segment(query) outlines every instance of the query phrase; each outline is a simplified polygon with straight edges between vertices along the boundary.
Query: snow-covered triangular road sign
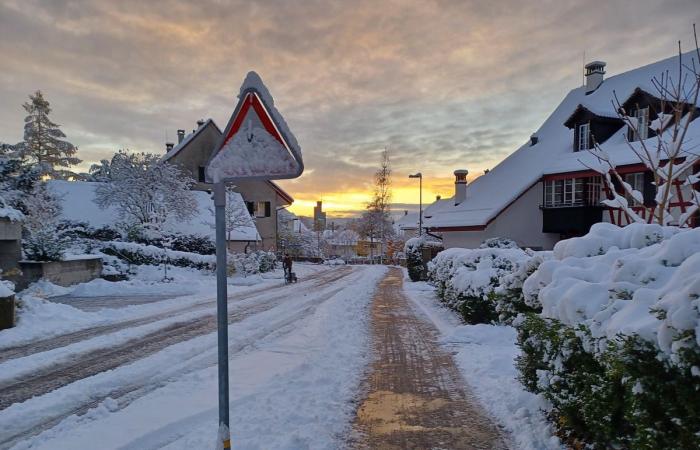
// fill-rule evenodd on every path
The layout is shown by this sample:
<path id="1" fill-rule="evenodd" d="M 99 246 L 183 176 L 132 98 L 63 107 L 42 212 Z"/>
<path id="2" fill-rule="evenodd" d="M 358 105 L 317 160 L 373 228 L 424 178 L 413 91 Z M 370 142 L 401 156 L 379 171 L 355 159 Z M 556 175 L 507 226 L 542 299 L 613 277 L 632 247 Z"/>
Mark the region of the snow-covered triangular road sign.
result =
<path id="1" fill-rule="evenodd" d="M 226 182 L 244 179 L 288 179 L 300 176 L 304 168 L 300 147 L 281 115 L 274 106 L 274 101 L 258 74 L 252 71 L 247 74 L 240 90 L 238 103 L 219 142 L 207 165 L 206 176 L 208 182 Z"/>

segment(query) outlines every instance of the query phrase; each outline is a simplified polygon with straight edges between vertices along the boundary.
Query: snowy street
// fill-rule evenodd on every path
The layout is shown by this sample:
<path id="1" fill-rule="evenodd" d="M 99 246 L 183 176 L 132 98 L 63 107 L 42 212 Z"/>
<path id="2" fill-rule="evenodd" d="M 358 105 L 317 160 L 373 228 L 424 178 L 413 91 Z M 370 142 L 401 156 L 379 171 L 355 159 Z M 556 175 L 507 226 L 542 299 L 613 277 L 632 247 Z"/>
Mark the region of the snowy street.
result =
<path id="1" fill-rule="evenodd" d="M 102 448 L 205 448 L 213 445 L 216 422 L 216 377 L 215 302 L 210 298 L 124 322 L 88 328 L 29 344 L 0 348 L 0 448 L 86 448 L 99 435 Z M 384 268 L 351 266 L 309 272 L 297 285 L 256 288 L 240 295 L 233 291 L 229 301 L 232 417 L 233 435 L 241 448 L 295 448 L 298 441 L 316 448 L 331 445 L 355 413 L 352 403 L 366 359 L 367 309 L 375 285 Z M 293 424 L 316 420 L 319 415 L 327 417 L 315 426 L 298 427 Z M 254 430 L 274 428 L 281 431 L 276 439 Z"/>

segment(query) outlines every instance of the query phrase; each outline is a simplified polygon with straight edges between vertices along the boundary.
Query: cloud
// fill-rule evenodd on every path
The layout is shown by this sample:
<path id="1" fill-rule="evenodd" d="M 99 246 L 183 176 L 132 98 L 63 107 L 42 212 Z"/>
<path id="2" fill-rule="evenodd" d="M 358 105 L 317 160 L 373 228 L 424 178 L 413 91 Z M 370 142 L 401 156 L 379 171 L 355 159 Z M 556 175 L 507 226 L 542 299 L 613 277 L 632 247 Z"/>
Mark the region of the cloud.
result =
<path id="1" fill-rule="evenodd" d="M 235 104 L 238 87 L 248 69 L 260 72 L 302 145 L 308 172 L 299 180 L 283 184 L 298 197 L 353 190 L 368 190 L 380 150 L 389 147 L 396 176 L 419 170 L 430 177 L 447 179 L 455 168 L 467 167 L 473 174 L 493 166 L 524 142 L 570 89 L 580 85 L 582 58 L 607 60 L 610 75 L 672 55 L 678 38 L 689 44 L 691 24 L 700 21 L 696 0 L 659 1 L 555 1 L 541 2 L 457 0 L 321 1 L 203 1 L 7 0 L 0 2 L 0 53 L 4 65 L 0 73 L 0 141 L 20 141 L 23 115 L 21 106 L 30 92 L 42 88 L 54 108 L 54 118 L 78 147 L 86 165 L 125 147 L 141 151 L 162 152 L 166 136 L 173 140 L 176 128 L 191 128 L 200 117 L 212 117 L 223 126 Z"/>

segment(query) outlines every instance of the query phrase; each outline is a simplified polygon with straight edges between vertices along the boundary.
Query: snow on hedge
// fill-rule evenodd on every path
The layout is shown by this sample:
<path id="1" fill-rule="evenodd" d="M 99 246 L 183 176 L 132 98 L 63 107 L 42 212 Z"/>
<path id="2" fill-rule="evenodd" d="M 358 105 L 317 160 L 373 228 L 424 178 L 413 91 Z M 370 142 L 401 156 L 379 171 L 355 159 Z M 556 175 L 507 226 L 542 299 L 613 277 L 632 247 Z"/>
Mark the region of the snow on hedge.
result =
<path id="1" fill-rule="evenodd" d="M 170 260 L 185 259 L 198 264 L 203 264 L 216 265 L 216 255 L 204 255 L 196 253 L 177 251 L 163 248 L 151 245 L 146 245 L 132 242 L 110 241 L 105 243 L 106 246 L 116 249 L 118 251 L 126 251 L 130 253 L 137 253 L 158 260 L 163 259 L 166 255 Z"/>
<path id="2" fill-rule="evenodd" d="M 528 262 L 536 255 L 533 251 L 516 248 L 489 248 L 472 249 L 452 248 L 439 253 L 428 265 L 432 282 L 439 283 L 461 295 L 472 297 L 483 297 L 505 285 L 505 279 L 512 280 L 512 274 L 527 266 Z"/>
<path id="3" fill-rule="evenodd" d="M 608 224 L 593 225 L 590 233 L 583 237 L 562 241 L 555 246 L 553 259 L 543 263 L 524 284 L 523 289 L 527 301 L 542 303 L 542 316 L 556 319 L 569 326 L 584 325 L 591 330 L 592 337 L 601 338 L 601 345 L 619 334 L 636 335 L 653 343 L 673 361 L 679 349 L 689 345 L 700 346 L 700 229 L 682 229 L 645 224 L 634 224 L 621 228 Z M 694 344 L 682 337 L 694 331 Z"/>

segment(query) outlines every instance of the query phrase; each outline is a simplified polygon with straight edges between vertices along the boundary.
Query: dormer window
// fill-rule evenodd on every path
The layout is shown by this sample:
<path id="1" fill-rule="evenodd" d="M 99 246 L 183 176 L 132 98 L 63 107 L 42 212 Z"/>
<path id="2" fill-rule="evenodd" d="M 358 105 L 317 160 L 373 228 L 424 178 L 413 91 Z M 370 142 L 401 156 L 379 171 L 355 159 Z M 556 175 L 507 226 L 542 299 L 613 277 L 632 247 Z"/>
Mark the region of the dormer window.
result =
<path id="1" fill-rule="evenodd" d="M 583 151 L 587 150 L 591 148 L 590 141 L 590 123 L 583 123 L 578 125 L 577 130 L 577 146 L 576 151 Z"/>
<path id="2" fill-rule="evenodd" d="M 636 130 L 630 128 L 629 133 L 629 141 L 646 140 L 649 136 L 649 111 L 650 113 L 649 107 L 639 108 L 640 109 L 635 110 L 633 116 L 636 120 L 635 122 Z"/>

